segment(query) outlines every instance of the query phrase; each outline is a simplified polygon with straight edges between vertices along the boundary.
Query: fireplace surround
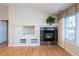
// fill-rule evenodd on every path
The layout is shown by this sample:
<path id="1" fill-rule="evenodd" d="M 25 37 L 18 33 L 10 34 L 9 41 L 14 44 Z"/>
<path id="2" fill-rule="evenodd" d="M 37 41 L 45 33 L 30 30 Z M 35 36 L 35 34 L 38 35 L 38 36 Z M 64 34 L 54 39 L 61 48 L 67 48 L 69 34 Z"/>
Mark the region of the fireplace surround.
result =
<path id="1" fill-rule="evenodd" d="M 40 44 L 57 44 L 58 42 L 58 31 L 56 27 L 41 27 L 40 30 Z"/>

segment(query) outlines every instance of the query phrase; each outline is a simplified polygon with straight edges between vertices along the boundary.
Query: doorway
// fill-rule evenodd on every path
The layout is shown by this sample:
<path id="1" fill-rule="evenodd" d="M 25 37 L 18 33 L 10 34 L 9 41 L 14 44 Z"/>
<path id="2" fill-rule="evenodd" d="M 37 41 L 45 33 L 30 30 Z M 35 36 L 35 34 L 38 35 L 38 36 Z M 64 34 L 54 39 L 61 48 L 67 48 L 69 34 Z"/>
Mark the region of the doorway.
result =
<path id="1" fill-rule="evenodd" d="M 8 20 L 0 20 L 0 45 L 5 44 L 9 45 L 8 44 Z"/>

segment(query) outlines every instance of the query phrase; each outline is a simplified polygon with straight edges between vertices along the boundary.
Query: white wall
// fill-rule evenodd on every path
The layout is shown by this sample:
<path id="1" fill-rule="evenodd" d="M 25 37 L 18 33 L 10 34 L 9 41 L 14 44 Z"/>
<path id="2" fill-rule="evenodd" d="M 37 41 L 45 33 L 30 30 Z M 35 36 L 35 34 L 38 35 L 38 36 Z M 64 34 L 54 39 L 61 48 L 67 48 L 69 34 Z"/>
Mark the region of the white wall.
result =
<path id="1" fill-rule="evenodd" d="M 25 6 L 14 5 L 10 5 L 9 8 L 9 45 L 16 45 L 18 44 L 14 42 L 16 41 L 13 39 L 17 37 L 18 38 L 20 37 L 16 35 L 15 37 L 14 33 L 15 30 L 15 32 L 21 29 L 20 28 L 20 27 L 24 25 L 25 26 L 33 26 L 46 23 L 46 19 L 49 15 L 45 13 L 39 11 L 29 8 L 28 8 Z M 14 28 L 17 27 L 19 28 L 18 30 Z M 20 30 L 19 33 L 21 32 Z"/>
<path id="2" fill-rule="evenodd" d="M 14 9 L 15 7 L 14 11 L 15 9 L 15 16 L 14 14 L 15 18 L 14 21 L 14 25 L 30 25 L 41 24 L 46 22 L 46 19 L 49 15 L 45 13 L 35 10 L 31 8 L 29 8 L 25 6 L 23 6 L 15 5 Z"/>
<path id="3" fill-rule="evenodd" d="M 6 6 L 0 6 L 0 20 L 8 20 L 8 7 Z"/>
<path id="4" fill-rule="evenodd" d="M 65 41 L 64 34 L 64 18 L 62 18 L 59 20 L 58 29 L 58 45 L 60 45 L 63 49 L 64 47 L 64 39 Z"/>

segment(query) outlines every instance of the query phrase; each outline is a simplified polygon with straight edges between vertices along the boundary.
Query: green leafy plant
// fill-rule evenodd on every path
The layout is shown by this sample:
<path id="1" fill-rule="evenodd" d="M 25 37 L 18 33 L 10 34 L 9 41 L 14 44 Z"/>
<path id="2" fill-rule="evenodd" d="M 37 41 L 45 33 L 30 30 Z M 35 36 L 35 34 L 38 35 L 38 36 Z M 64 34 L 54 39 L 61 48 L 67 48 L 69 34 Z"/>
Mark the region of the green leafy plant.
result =
<path id="1" fill-rule="evenodd" d="M 49 16 L 46 21 L 47 23 L 47 24 L 51 25 L 55 22 L 55 18 L 51 16 Z"/>

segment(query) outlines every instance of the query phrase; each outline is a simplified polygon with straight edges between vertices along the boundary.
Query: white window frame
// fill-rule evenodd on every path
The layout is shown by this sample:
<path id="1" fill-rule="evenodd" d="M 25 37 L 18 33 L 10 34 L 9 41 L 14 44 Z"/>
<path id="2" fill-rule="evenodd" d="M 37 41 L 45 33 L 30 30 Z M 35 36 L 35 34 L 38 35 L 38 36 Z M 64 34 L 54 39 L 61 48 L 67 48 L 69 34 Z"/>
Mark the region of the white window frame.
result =
<path id="1" fill-rule="evenodd" d="M 65 38 L 67 40 L 75 41 L 75 30 L 76 26 L 72 27 L 66 27 L 66 23 L 67 25 L 66 20 L 68 20 L 68 17 L 70 17 L 70 16 L 66 16 L 65 19 L 65 25 L 64 23 L 65 27 Z M 67 31 L 66 30 L 69 28 L 75 28 L 73 29 L 74 31 L 74 38 L 73 39 L 69 39 L 66 37 L 67 33 L 66 34 Z M 74 16 L 75 19 L 75 14 L 72 14 L 74 15 L 70 15 L 73 16 Z M 76 25 L 76 24 L 75 23 L 75 25 Z"/>

